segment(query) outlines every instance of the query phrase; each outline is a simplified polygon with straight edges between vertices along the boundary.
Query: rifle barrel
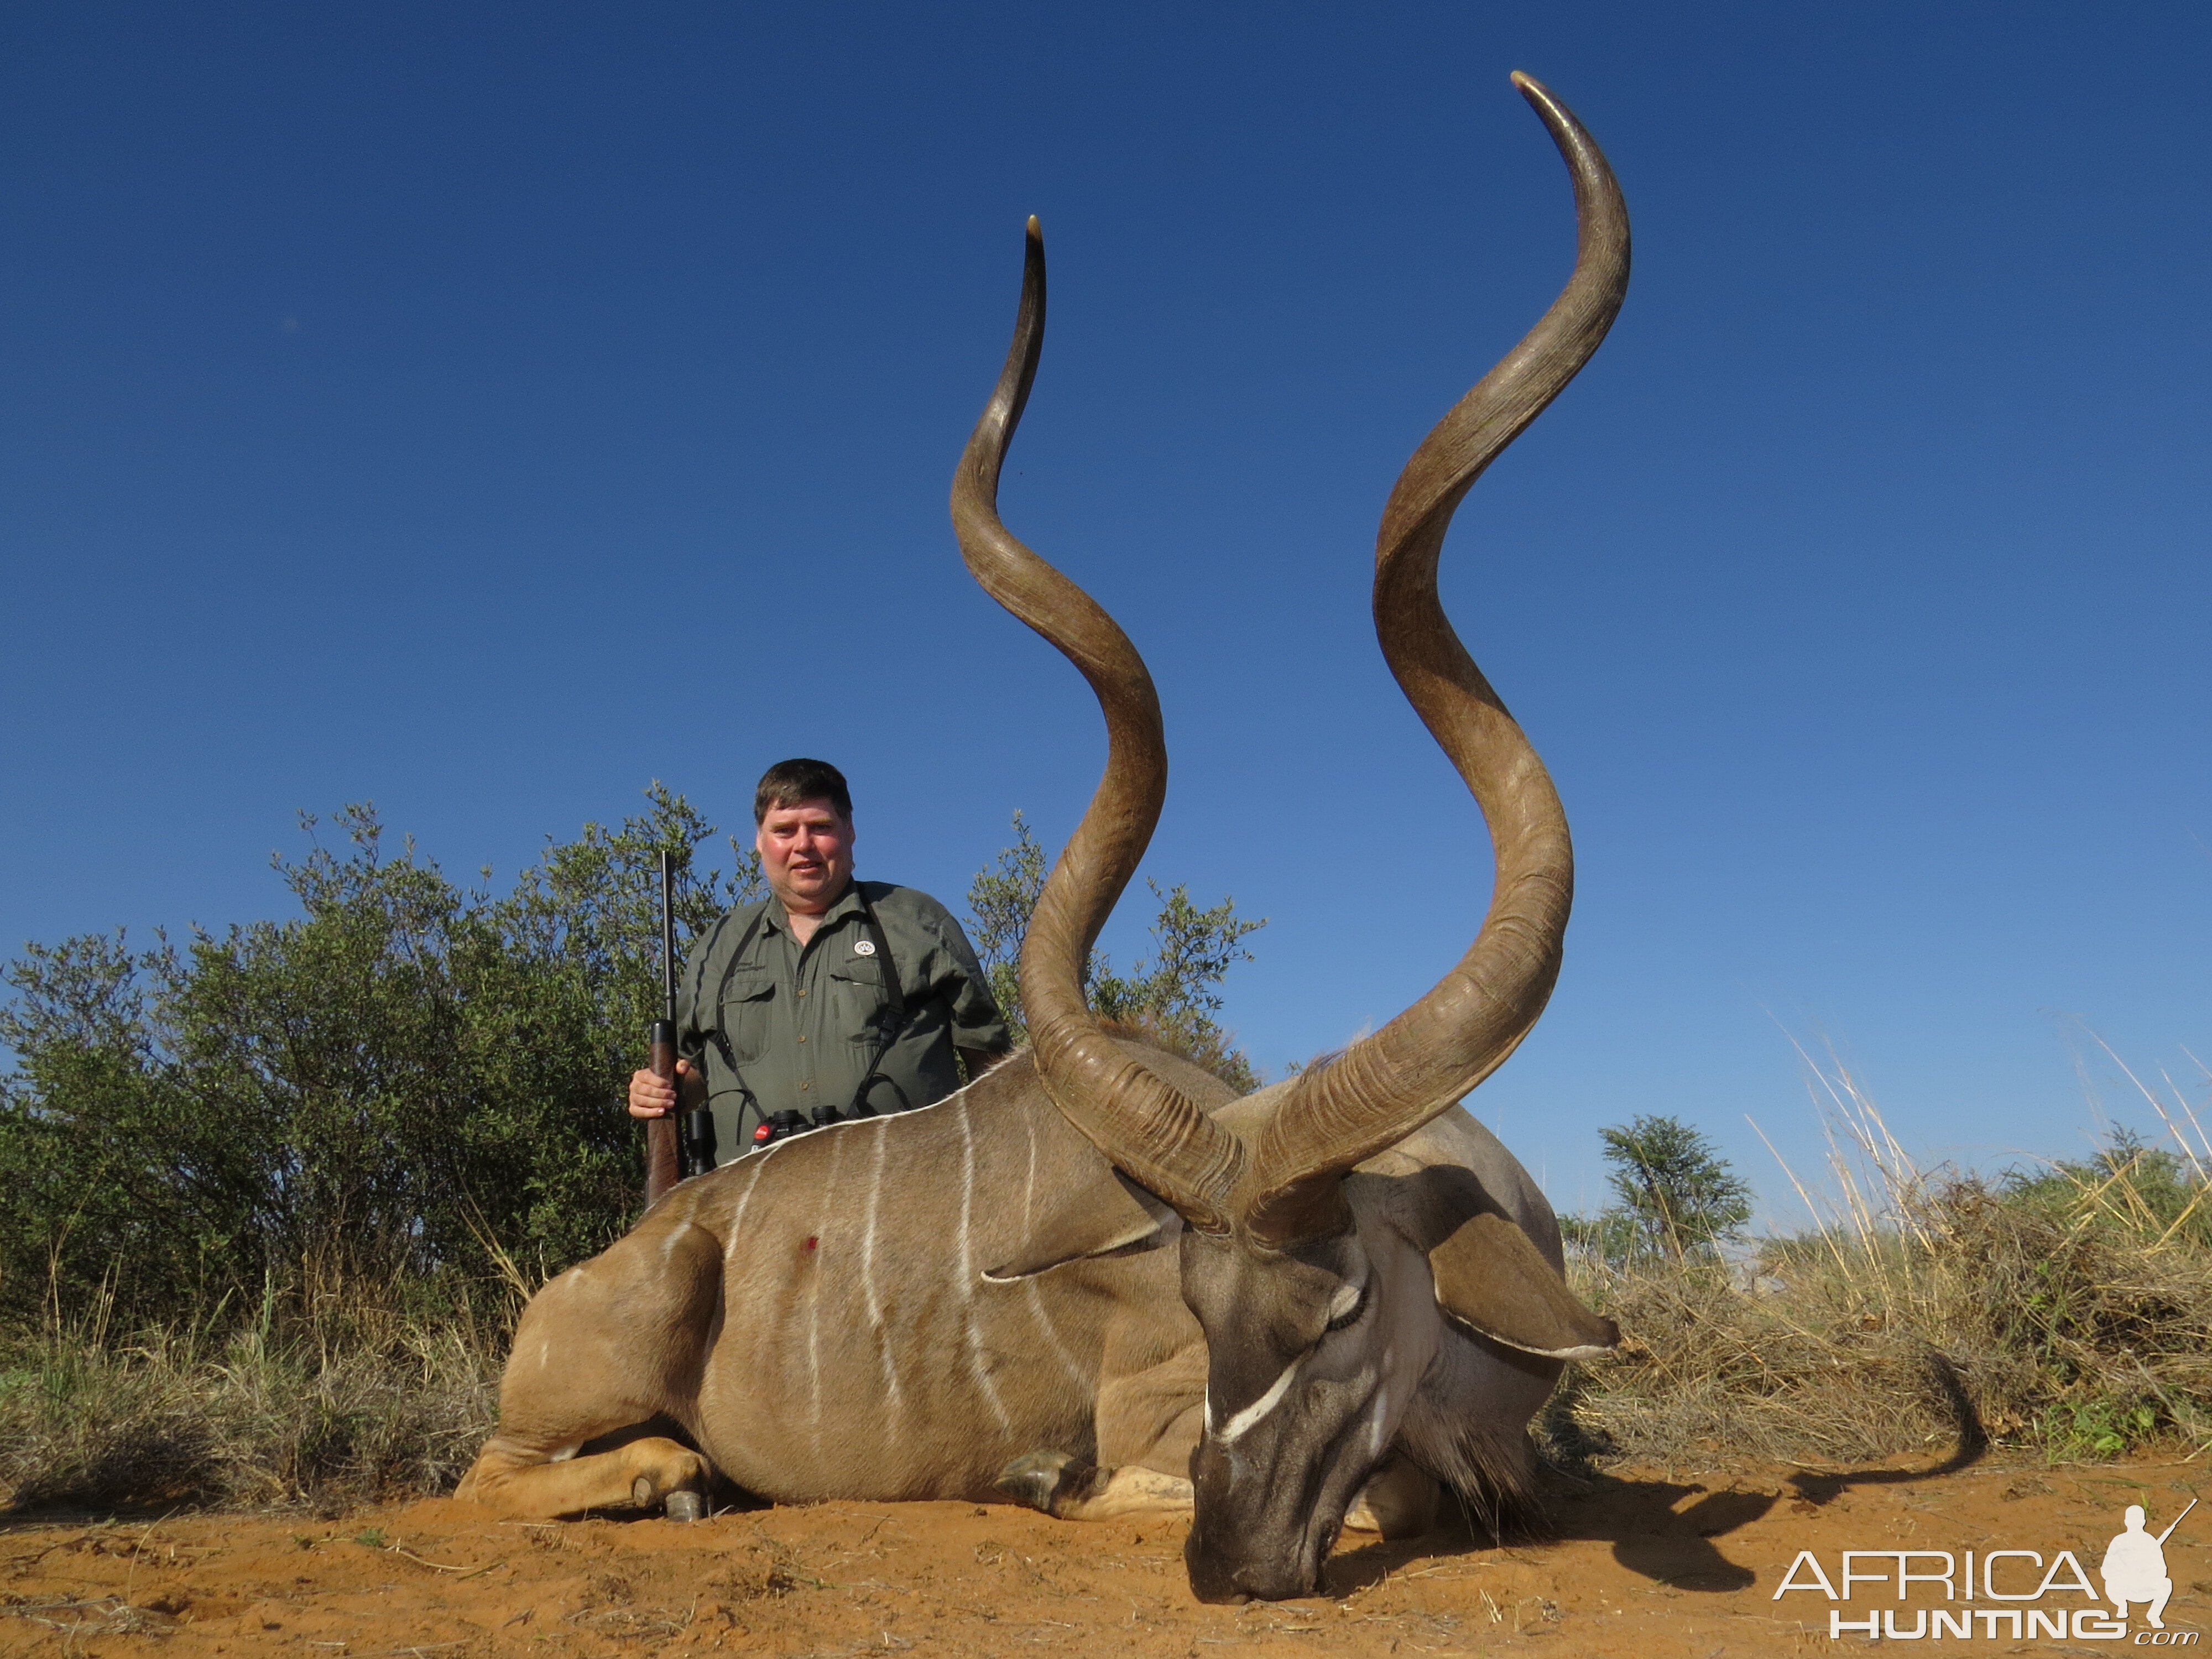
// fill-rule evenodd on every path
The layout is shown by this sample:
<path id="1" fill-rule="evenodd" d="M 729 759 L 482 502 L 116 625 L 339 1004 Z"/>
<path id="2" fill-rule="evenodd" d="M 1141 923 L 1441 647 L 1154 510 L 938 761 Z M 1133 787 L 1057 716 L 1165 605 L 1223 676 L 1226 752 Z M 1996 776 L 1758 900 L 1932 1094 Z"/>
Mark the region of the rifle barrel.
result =
<path id="1" fill-rule="evenodd" d="M 665 849 L 661 853 L 662 921 L 664 982 L 664 1017 L 672 1024 L 676 1018 L 677 998 L 677 975 L 672 908 L 673 865 L 672 854 Z"/>
<path id="2" fill-rule="evenodd" d="M 2188 1504 L 2164 1532 L 2157 1534 L 2157 1541 L 2161 1547 L 2191 1510 L 2197 1506 L 2197 1499 L 2192 1498 Z"/>
<path id="3" fill-rule="evenodd" d="M 647 1203 L 649 1207 L 688 1174 L 679 1139 L 678 1115 L 681 1113 L 680 1085 L 677 1085 L 676 975 L 672 917 L 673 856 L 665 848 L 660 856 L 662 899 L 664 1018 L 653 1023 L 649 1035 L 648 1067 L 656 1075 L 680 1090 L 678 1103 L 663 1116 L 647 1121 Z"/>

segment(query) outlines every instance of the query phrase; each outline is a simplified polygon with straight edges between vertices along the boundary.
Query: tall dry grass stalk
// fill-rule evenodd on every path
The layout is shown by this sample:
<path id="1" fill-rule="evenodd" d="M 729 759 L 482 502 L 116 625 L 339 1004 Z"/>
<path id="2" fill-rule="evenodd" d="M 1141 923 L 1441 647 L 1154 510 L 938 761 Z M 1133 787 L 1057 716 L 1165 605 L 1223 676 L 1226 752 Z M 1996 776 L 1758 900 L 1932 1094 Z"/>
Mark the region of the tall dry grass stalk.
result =
<path id="1" fill-rule="evenodd" d="M 2128 1073 L 2164 1123 L 2172 1148 L 2120 1141 L 2099 1158 L 1993 1180 L 1914 1163 L 1852 1074 L 1832 1056 L 1811 1067 L 1829 1143 L 1828 1180 L 1821 1192 L 1790 1176 L 1814 1224 L 1795 1237 L 1767 1240 L 1747 1260 L 1604 1261 L 1585 1252 L 1570 1257 L 1578 1291 L 1620 1321 L 1627 1340 L 1620 1358 L 1571 1373 L 1547 1415 L 1547 1432 L 1559 1453 L 1679 1460 L 1723 1453 L 1779 1460 L 1863 1462 L 1905 1455 L 1972 1455 L 1990 1443 L 2062 1459 L 2107 1456 L 2160 1440 L 2203 1450 L 2212 1438 L 2212 1142 L 2176 1090 L 2166 1099 Z"/>

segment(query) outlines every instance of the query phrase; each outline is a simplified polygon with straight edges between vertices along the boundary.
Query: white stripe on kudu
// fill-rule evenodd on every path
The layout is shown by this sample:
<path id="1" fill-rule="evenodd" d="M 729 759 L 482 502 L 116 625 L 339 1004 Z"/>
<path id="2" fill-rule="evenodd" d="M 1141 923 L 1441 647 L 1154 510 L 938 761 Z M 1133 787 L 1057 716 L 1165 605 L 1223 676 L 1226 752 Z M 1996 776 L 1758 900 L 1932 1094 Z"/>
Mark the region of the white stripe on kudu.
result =
<path id="1" fill-rule="evenodd" d="M 741 1242 L 750 1243 L 743 1229 L 744 1214 L 769 1156 L 781 1146 L 790 1144 L 787 1141 L 773 1146 L 761 1154 L 753 1166 L 750 1176 L 737 1204 L 728 1227 L 726 1246 L 726 1261 L 733 1261 Z"/>
<path id="2" fill-rule="evenodd" d="M 810 1400 L 810 1429 L 817 1460 L 822 1454 L 822 1377 L 819 1346 L 819 1322 L 823 1293 L 820 1244 L 830 1237 L 828 1220 L 817 1212 L 806 1265 L 811 1273 L 808 1285 L 808 1318 L 807 1338 Z M 831 1143 L 830 1165 L 821 1190 L 834 1201 L 842 1195 L 839 1170 L 848 1137 L 839 1137 Z"/>
<path id="3" fill-rule="evenodd" d="M 878 1346 L 885 1390 L 896 1414 L 903 1414 L 903 1395 L 891 1346 L 890 1334 L 886 1328 L 874 1278 L 874 1249 L 884 1162 L 884 1148 L 890 1117 L 876 1118 L 871 1161 L 871 1176 L 862 1245 L 862 1278 L 864 1297 L 871 1328 Z"/>
<path id="4" fill-rule="evenodd" d="M 958 1227 L 957 1290 L 963 1310 L 963 1320 L 970 1371 L 1003 1431 L 1012 1426 L 1010 1418 L 986 1366 L 975 1316 L 974 1299 L 976 1274 L 973 1263 L 970 1225 L 975 1181 L 974 1139 L 969 1103 L 962 1100 L 956 1114 L 961 1133 L 963 1172 L 961 1206 Z"/>
<path id="5" fill-rule="evenodd" d="M 1232 1443 L 1263 1419 L 1280 1403 L 1306 1357 L 1302 1354 L 1287 1366 L 1265 1394 L 1250 1405 L 1233 1415 L 1219 1431 L 1218 1438 Z"/>
<path id="6" fill-rule="evenodd" d="M 1093 1386 L 1091 1378 L 1082 1369 L 1060 1337 L 1048 1311 L 1036 1274 L 1029 1275 L 1024 1280 L 1025 1299 L 1045 1340 L 1078 1392 L 1087 1393 Z M 1024 1234 L 1029 1237 L 1033 1223 L 1034 1195 L 1036 1184 L 1037 1147 L 1035 1121 L 1025 1115 L 1023 1119 L 1027 1138 L 1027 1171 L 1023 1191 Z"/>

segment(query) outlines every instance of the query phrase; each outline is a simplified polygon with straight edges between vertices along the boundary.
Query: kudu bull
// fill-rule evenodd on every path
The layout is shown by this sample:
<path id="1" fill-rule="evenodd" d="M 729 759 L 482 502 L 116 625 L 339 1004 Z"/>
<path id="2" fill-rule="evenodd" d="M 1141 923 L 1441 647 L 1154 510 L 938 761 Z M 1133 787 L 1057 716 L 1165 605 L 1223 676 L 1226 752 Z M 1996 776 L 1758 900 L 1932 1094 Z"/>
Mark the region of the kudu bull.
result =
<path id="1" fill-rule="evenodd" d="M 933 1108 L 839 1125 L 772 1146 L 678 1187 L 618 1244 L 544 1286 L 520 1322 L 502 1389 L 501 1423 L 459 1493 L 514 1514 L 549 1515 L 699 1492 L 714 1470 L 777 1500 L 979 1498 L 1003 1491 L 1069 1519 L 1195 1505 L 1186 1553 L 1193 1591 L 1207 1601 L 1306 1595 L 1363 1487 L 1367 1520 L 1419 1531 L 1441 1480 L 1492 1507 L 1525 1495 L 1532 1467 L 1525 1430 L 1567 1358 L 1605 1350 L 1617 1334 L 1566 1291 L 1554 1215 L 1516 1160 L 1455 1103 L 1506 1058 L 1537 1019 L 1557 975 L 1572 883 L 1568 826 L 1545 768 L 1457 639 L 1437 597 L 1437 556 L 1452 513 L 1474 480 L 1591 356 L 1620 304 L 1629 269 L 1626 210 L 1597 145 L 1547 90 L 1516 76 L 1568 163 L 1577 203 L 1578 254 L 1571 280 L 1534 330 L 1428 434 L 1389 498 L 1379 538 L 1373 615 L 1400 685 L 1480 803 L 1494 842 L 1496 887 L 1479 936 L 1458 965 L 1415 1006 L 1334 1060 L 1242 1099 L 1195 1066 L 1101 1029 L 1080 990 L 1084 958 L 1146 846 L 1164 797 L 1165 754 L 1154 687 L 1133 647 L 1103 611 L 1006 531 L 994 506 L 1000 465 L 1038 364 L 1046 310 L 1043 251 L 1033 219 L 1012 349 L 956 473 L 951 512 L 968 567 L 987 591 L 1077 665 L 1103 706 L 1110 753 L 1098 790 L 1042 893 L 1021 958 L 1030 1048 Z M 586 1443 L 659 1415 L 679 1422 L 700 1450 L 650 1434 L 579 1455 Z"/>

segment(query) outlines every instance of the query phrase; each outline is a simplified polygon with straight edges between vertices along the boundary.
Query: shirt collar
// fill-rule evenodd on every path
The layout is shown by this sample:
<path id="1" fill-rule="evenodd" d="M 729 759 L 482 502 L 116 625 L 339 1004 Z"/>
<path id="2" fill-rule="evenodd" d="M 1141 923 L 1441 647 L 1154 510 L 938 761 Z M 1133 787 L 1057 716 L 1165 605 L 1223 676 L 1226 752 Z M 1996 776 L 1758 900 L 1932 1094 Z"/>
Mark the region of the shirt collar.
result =
<path id="1" fill-rule="evenodd" d="M 817 933 L 848 917 L 864 914 L 858 878 L 850 880 L 843 894 L 822 916 Z M 771 896 L 764 920 L 767 926 L 788 935 L 790 932 L 788 914 L 781 899 Z"/>

